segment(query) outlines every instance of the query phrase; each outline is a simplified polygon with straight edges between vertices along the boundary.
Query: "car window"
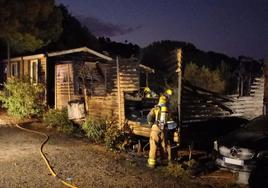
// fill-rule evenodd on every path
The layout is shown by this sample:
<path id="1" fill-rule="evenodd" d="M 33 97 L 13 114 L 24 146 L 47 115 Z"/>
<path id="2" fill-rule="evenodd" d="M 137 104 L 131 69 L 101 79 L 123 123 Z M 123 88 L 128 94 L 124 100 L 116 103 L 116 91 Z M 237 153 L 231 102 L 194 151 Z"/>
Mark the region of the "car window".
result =
<path id="1" fill-rule="evenodd" d="M 245 128 L 251 131 L 263 131 L 268 132 L 268 118 L 266 118 L 262 116 L 257 118 L 256 118 L 248 123 L 249 124 L 246 124 Z"/>

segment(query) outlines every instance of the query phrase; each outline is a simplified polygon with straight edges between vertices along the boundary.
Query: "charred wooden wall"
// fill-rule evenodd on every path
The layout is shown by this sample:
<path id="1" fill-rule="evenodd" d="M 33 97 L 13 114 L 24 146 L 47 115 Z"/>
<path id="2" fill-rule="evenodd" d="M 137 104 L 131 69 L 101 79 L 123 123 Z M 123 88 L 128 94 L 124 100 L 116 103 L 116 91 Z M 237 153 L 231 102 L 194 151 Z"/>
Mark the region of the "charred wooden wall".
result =
<path id="1" fill-rule="evenodd" d="M 74 84 L 75 89 L 74 91 L 76 95 L 80 95 L 84 92 L 81 91 L 83 83 L 82 78 L 84 78 L 87 89 L 87 92 L 89 96 L 104 96 L 106 93 L 106 89 L 107 83 L 106 85 L 107 75 L 107 64 L 103 63 L 89 62 L 85 62 L 85 64 L 81 62 L 77 62 L 73 64 L 73 66 L 74 72 L 73 70 Z"/>
<path id="2" fill-rule="evenodd" d="M 107 74 L 106 76 L 107 67 L 104 65 L 98 65 L 94 62 L 87 62 L 85 63 L 81 61 L 59 61 L 56 65 L 56 94 L 56 108 L 60 109 L 67 106 L 69 101 L 76 100 L 80 100 L 84 98 L 83 86 L 83 79 L 85 79 L 85 83 L 87 88 L 87 93 L 89 98 L 100 97 L 106 95 L 106 80 Z"/>
<path id="3" fill-rule="evenodd" d="M 140 73 L 139 64 L 131 59 L 118 59 L 119 67 L 119 81 L 117 80 L 118 70 L 116 61 L 109 62 L 109 66 L 107 68 L 106 92 L 106 96 L 90 96 L 88 100 L 89 108 L 89 114 L 95 117 L 100 118 L 111 118 L 117 121 L 117 122 L 121 121 L 119 124 L 121 125 L 125 120 L 125 108 L 124 93 L 127 92 L 137 91 L 140 86 L 139 77 Z M 119 117 L 120 114 L 120 119 Z"/>
<path id="4" fill-rule="evenodd" d="M 181 106 L 182 112 L 182 124 L 195 122 L 206 121 L 212 118 L 229 116 L 232 111 L 232 110 L 227 108 L 223 108 L 223 103 L 228 101 L 230 100 L 226 98 L 209 91 L 204 90 L 204 89 L 193 86 L 186 82 L 183 83 L 183 84 L 181 97 L 182 95 L 182 108 Z"/>
<path id="5" fill-rule="evenodd" d="M 237 95 L 221 96 L 216 94 L 212 92 L 206 91 L 199 88 L 191 87 L 187 87 L 184 83 L 182 93 L 182 122 L 184 123 L 204 121 L 214 118 L 231 117 L 241 117 L 249 120 L 263 114 L 263 109 L 264 87 L 264 77 L 260 78 L 256 78 L 251 86 L 250 92 L 250 96 L 244 96 L 240 97 Z"/>
<path id="6" fill-rule="evenodd" d="M 88 101 L 87 99 L 88 109 L 88 114 L 98 119 L 106 119 L 106 118 L 115 120 L 121 124 L 125 121 L 125 105 L 124 92 L 131 92 L 139 90 L 140 84 L 139 75 L 140 77 L 140 70 L 139 63 L 131 59 L 118 59 L 119 70 L 117 66 L 117 61 L 113 61 L 104 63 L 88 62 L 84 64 L 81 62 L 67 62 L 69 61 L 59 62 L 56 65 L 56 87 L 56 107 L 59 108 L 66 107 L 69 101 L 83 98 L 84 96 L 83 92 L 81 89 L 81 84 L 82 71 L 86 69 L 90 76 L 86 79 L 87 87 Z M 119 75 L 119 80 L 117 79 Z"/>

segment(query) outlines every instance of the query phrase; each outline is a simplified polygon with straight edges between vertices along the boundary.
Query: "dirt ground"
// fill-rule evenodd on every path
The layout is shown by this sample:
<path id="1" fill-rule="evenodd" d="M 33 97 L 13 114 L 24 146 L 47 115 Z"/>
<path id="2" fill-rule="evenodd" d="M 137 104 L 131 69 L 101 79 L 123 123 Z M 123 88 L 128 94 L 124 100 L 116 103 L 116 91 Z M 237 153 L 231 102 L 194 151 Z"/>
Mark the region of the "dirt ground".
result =
<path id="1" fill-rule="evenodd" d="M 62 179 L 79 187 L 180 187 L 184 188 L 188 187 L 192 188 L 222 187 L 241 187 L 234 183 L 234 176 L 228 173 L 222 178 L 217 172 L 200 177 L 192 178 L 175 177 L 165 174 L 161 167 L 154 169 L 150 169 L 146 167 L 146 158 L 126 153 L 116 153 L 107 150 L 104 146 L 91 144 L 86 141 L 86 139 L 67 136 L 45 128 L 42 124 L 38 123 L 30 124 L 25 123 L 24 127 L 42 131 L 47 133 L 50 137 L 48 142 L 43 149 L 52 166 L 55 171 Z M 52 177 L 40 155 L 39 148 L 44 137 L 23 131 L 13 126 L 7 125 L 0 121 L 0 187 L 7 188 L 12 187 L 64 187 L 56 178 Z"/>

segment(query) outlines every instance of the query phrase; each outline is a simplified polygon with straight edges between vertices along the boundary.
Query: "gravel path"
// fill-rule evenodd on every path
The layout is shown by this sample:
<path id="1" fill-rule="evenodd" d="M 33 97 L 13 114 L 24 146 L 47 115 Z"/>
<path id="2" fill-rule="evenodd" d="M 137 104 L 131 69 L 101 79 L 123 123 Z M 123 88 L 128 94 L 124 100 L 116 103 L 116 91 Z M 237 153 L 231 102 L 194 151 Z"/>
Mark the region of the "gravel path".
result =
<path id="1" fill-rule="evenodd" d="M 39 123 L 30 127 L 49 133 L 50 139 L 43 149 L 53 168 L 61 178 L 79 187 L 170 187 L 188 187 L 192 188 L 213 187 L 226 187 L 223 185 L 216 186 L 207 181 L 203 182 L 199 180 L 188 180 L 162 175 L 161 170 L 157 169 L 149 169 L 145 167 L 146 159 L 144 158 L 133 157 L 127 154 L 117 154 L 106 150 L 105 147 L 91 144 L 82 139 L 72 138 L 55 132 L 44 129 Z M 59 181 L 51 176 L 46 166 L 39 153 L 39 148 L 43 138 L 40 136 L 25 132 L 17 128 L 8 126 L 0 126 L 0 187 L 6 188 L 21 187 L 64 187 Z"/>

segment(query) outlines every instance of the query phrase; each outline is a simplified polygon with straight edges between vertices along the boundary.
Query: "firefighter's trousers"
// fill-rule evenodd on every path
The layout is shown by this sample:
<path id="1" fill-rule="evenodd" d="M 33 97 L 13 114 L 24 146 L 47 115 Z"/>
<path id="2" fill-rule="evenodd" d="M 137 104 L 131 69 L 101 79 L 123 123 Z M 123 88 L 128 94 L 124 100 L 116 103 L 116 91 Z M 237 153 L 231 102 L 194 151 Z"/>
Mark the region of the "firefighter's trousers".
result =
<path id="1" fill-rule="evenodd" d="M 151 129 L 150 136 L 150 148 L 149 155 L 148 164 L 150 167 L 154 167 L 156 165 L 157 155 L 157 151 L 159 148 L 160 156 L 160 157 L 163 163 L 166 163 L 168 158 L 167 143 L 167 130 L 165 127 L 164 130 L 160 130 L 160 128 L 155 124 L 154 124 Z"/>

